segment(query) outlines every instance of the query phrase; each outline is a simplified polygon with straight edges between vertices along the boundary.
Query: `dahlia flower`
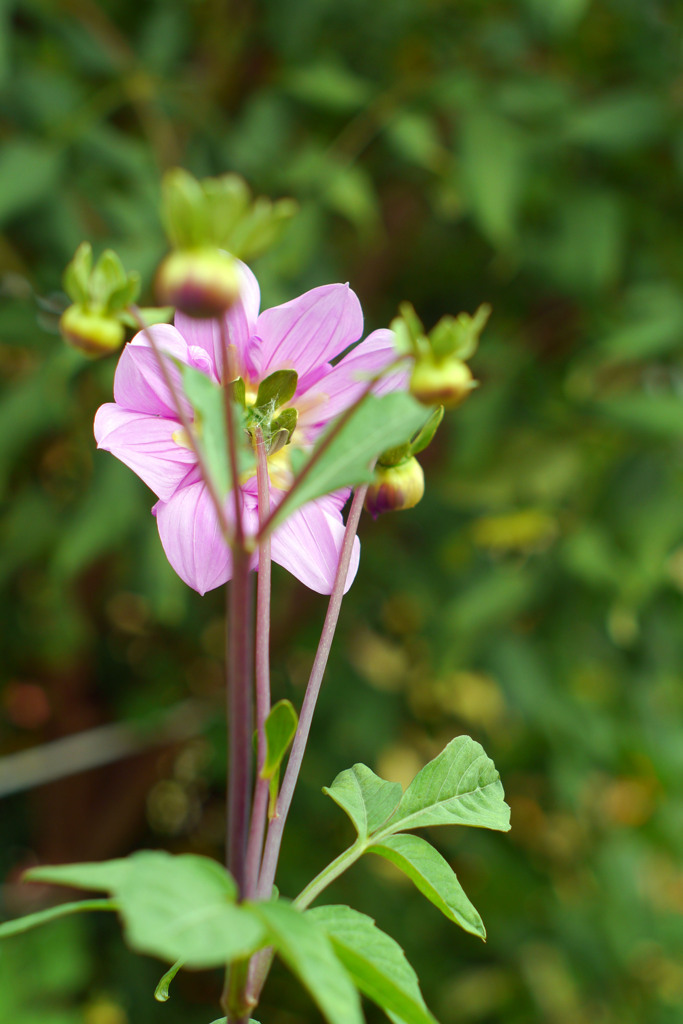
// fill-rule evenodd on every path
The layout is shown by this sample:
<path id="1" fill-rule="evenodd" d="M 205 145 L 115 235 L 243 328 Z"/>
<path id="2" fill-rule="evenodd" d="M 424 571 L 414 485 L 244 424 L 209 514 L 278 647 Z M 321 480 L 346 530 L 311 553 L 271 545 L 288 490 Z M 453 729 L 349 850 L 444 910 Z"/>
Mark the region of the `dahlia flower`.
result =
<path id="1" fill-rule="evenodd" d="M 214 320 L 195 320 L 177 312 L 173 326 L 162 323 L 136 335 L 122 352 L 114 378 L 114 402 L 103 405 L 96 414 L 94 428 L 97 446 L 110 452 L 135 471 L 159 498 L 153 509 L 163 547 L 171 566 L 186 583 L 202 594 L 230 580 L 232 571 L 231 552 L 222 535 L 216 513 L 147 335 L 151 332 L 160 351 L 174 358 L 166 363 L 191 419 L 194 411 L 182 393 L 182 379 L 175 360 L 198 369 L 219 384 L 223 379 L 223 350 L 220 325 Z M 367 379 L 385 368 L 394 358 L 393 333 L 378 329 L 332 366 L 331 362 L 362 336 L 363 318 L 359 300 L 348 285 L 334 284 L 314 288 L 295 299 L 259 313 L 260 291 L 253 273 L 242 263 L 240 297 L 224 316 L 237 375 L 243 379 L 248 402 L 255 396 L 260 382 L 277 370 L 296 370 L 298 377 L 296 391 L 284 408 L 296 408 L 299 417 L 288 446 L 268 458 L 271 508 L 278 505 L 292 480 L 289 456 L 290 447 L 309 447 L 330 421 L 352 404 L 367 386 Z M 271 557 L 312 590 L 328 595 L 333 585 L 344 532 L 342 509 L 350 493 L 346 489 L 318 498 L 296 510 L 274 530 L 271 540 Z M 244 532 L 255 535 L 259 520 L 256 475 L 240 482 Z M 356 538 L 346 583 L 347 590 L 357 571 L 360 546 Z M 374 388 L 378 393 L 396 387 L 396 375 L 390 375 Z M 234 520 L 234 501 L 229 494 L 225 501 L 226 520 Z M 257 554 L 250 565 L 257 569 Z"/>

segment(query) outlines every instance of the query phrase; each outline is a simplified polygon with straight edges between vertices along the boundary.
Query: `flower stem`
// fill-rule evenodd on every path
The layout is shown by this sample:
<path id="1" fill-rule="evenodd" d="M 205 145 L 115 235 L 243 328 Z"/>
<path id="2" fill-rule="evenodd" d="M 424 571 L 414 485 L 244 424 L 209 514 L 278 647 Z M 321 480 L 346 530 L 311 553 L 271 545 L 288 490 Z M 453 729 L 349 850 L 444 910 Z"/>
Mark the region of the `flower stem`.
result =
<path id="1" fill-rule="evenodd" d="M 267 832 L 262 865 L 258 883 L 257 894 L 259 898 L 269 898 L 273 886 L 284 828 L 301 766 L 315 708 L 338 620 L 354 542 L 367 488 L 366 484 L 356 490 L 349 512 L 336 575 L 321 636 L 302 705 L 299 721 L 277 803 L 275 816 L 270 821 Z"/>
<path id="2" fill-rule="evenodd" d="M 257 588 L 255 661 L 257 748 L 257 775 L 247 848 L 246 861 L 245 894 L 247 898 L 255 898 L 264 839 L 269 793 L 269 781 L 260 776 L 266 757 L 265 721 L 270 711 L 270 673 L 269 656 L 271 577 L 271 548 L 270 537 L 266 533 L 259 542 L 259 566 Z M 264 521 L 270 510 L 270 488 L 266 452 L 261 427 L 256 427 L 256 438 L 258 503 L 260 522 Z"/>
<path id="3" fill-rule="evenodd" d="M 237 547 L 245 548 L 245 539 L 242 518 L 242 504 L 237 451 L 237 441 L 234 417 L 232 390 L 231 384 L 236 375 L 233 353 L 229 341 L 227 319 L 223 316 L 218 318 L 223 354 L 223 378 L 222 382 L 224 395 L 225 417 L 231 480 L 235 507 L 235 543 Z"/>
<path id="4" fill-rule="evenodd" d="M 227 865 L 236 881 L 240 894 L 244 895 L 245 883 L 246 851 L 251 793 L 252 692 L 251 679 L 252 650 L 251 641 L 251 592 L 248 553 L 236 546 L 233 550 L 233 573 L 228 592 L 228 622 L 226 655 L 227 669 L 228 763 L 227 781 L 228 801 L 227 836 Z"/>

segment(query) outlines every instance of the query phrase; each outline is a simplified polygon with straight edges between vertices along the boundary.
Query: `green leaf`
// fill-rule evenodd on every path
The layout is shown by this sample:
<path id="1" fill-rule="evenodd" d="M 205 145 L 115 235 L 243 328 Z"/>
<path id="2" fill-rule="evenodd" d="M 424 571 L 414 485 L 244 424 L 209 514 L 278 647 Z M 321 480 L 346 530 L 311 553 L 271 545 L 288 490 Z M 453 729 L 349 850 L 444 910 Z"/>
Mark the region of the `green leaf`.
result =
<path id="1" fill-rule="evenodd" d="M 265 763 L 261 771 L 261 778 L 272 778 L 278 771 L 285 755 L 295 735 L 298 719 L 295 709 L 289 700 L 282 699 L 273 706 L 265 722 L 265 728 L 267 748 Z"/>
<path id="2" fill-rule="evenodd" d="M 94 864 L 69 865 L 31 869 L 26 876 L 31 879 L 84 888 L 109 890 L 117 902 L 128 942 L 135 950 L 172 961 L 182 960 L 190 967 L 214 967 L 251 954 L 261 945 L 265 929 L 251 911 L 235 905 L 237 890 L 233 879 L 221 865 L 209 858 L 188 854 L 175 856 L 162 851 L 141 851 L 126 859 Z"/>
<path id="3" fill-rule="evenodd" d="M 270 783 L 269 790 L 270 796 L 268 816 L 273 816 L 278 793 L 280 768 L 283 759 L 295 735 L 298 722 L 296 711 L 290 701 L 283 699 L 274 705 L 265 721 L 266 747 L 266 758 L 260 774 L 263 779 L 268 779 Z"/>
<path id="4" fill-rule="evenodd" d="M 44 200 L 53 199 L 62 163 L 63 147 L 50 145 L 39 141 L 5 140 L 0 155 L 0 226 Z"/>
<path id="5" fill-rule="evenodd" d="M 102 910 L 107 911 L 113 911 L 118 908 L 114 900 L 89 900 L 67 903 L 36 912 L 14 920 L 4 922 L 0 924 L 0 938 L 4 938 L 19 934 L 58 918 L 81 912 Z"/>
<path id="6" fill-rule="evenodd" d="M 177 974 L 184 965 L 184 961 L 178 959 L 167 972 L 166 971 L 159 981 L 154 992 L 154 998 L 159 1002 L 164 1002 L 168 1001 L 170 994 L 170 985 Z"/>
<path id="7" fill-rule="evenodd" d="M 117 892 L 131 868 L 131 859 L 121 858 L 102 862 L 93 862 L 52 866 L 46 865 L 29 869 L 22 878 L 29 881 L 46 882 L 85 890 Z"/>
<path id="8" fill-rule="evenodd" d="M 496 246 L 509 247 L 516 237 L 517 214 L 526 172 L 527 150 L 521 131 L 509 121 L 484 109 L 473 109 L 464 116 L 462 125 L 461 154 L 462 182 L 475 217 L 484 235 Z"/>
<path id="9" fill-rule="evenodd" d="M 256 917 L 248 910 L 235 905 L 236 887 L 232 878 L 220 864 L 208 858 L 187 854 L 176 856 L 163 852 L 142 851 L 131 857 L 131 869 L 116 893 L 128 941 L 134 949 L 171 961 L 181 959 L 190 967 L 215 967 L 253 953 L 263 941 L 264 929 Z"/>
<path id="10" fill-rule="evenodd" d="M 435 1019 L 425 1005 L 415 973 L 398 943 L 379 929 L 371 918 L 346 906 L 334 905 L 307 910 L 306 916 L 324 928 L 332 942 L 335 952 L 360 991 L 388 1013 L 395 1015 L 405 1024 L 435 1024 Z"/>
<path id="11" fill-rule="evenodd" d="M 366 766 L 359 763 L 348 769 L 341 772 L 334 780 L 331 786 L 323 789 L 349 816 L 356 828 L 360 839 L 365 839 L 383 825 L 396 809 L 402 796 L 402 789 L 399 783 L 388 782 L 382 779 Z"/>
<path id="12" fill-rule="evenodd" d="M 396 392 L 380 397 L 369 395 L 322 453 L 312 470 L 283 507 L 282 513 L 274 516 L 271 528 L 279 523 L 296 509 L 313 499 L 346 486 L 354 486 L 362 482 L 370 482 L 373 477 L 369 465 L 381 452 L 408 441 L 425 422 L 425 409 L 407 393 Z M 300 452 L 293 452 L 292 456 L 295 472 L 300 471 L 307 458 Z M 328 436 L 324 434 L 308 458 L 312 458 Z"/>
<path id="13" fill-rule="evenodd" d="M 465 894 L 454 872 L 446 860 L 430 843 L 418 836 L 410 834 L 397 834 L 369 847 L 369 852 L 375 853 L 390 861 L 406 874 L 416 886 L 445 916 L 468 932 L 485 939 L 486 933 L 480 916 Z"/>
<path id="14" fill-rule="evenodd" d="M 252 904 L 252 909 L 264 922 L 268 930 L 268 941 L 274 946 L 281 957 L 306 988 L 330 1024 L 364 1024 L 358 994 L 347 972 L 338 959 L 325 931 L 308 916 L 296 910 L 282 900 L 275 902 Z"/>
<path id="15" fill-rule="evenodd" d="M 275 371 L 263 380 L 259 385 L 255 406 L 261 408 L 272 405 L 273 410 L 284 404 L 293 397 L 297 387 L 298 375 L 296 371 L 286 369 Z"/>
<path id="16" fill-rule="evenodd" d="M 505 801 L 499 774 L 479 743 L 466 736 L 460 736 L 451 741 L 444 750 L 418 773 L 404 794 L 394 814 L 382 832 L 388 834 L 402 830 L 436 825 L 459 824 L 508 831 L 510 810 Z"/>
<path id="17" fill-rule="evenodd" d="M 219 495 L 223 497 L 230 491 L 231 478 L 225 417 L 225 399 L 223 389 L 204 373 L 183 363 L 177 362 L 183 381 L 184 391 L 195 412 L 195 421 L 198 426 L 198 443 L 206 460 L 209 472 Z M 240 473 L 250 470 L 254 465 L 253 453 L 246 443 L 245 434 L 241 426 L 241 410 L 233 404 L 233 412 L 236 422 L 236 430 L 238 465 Z"/>

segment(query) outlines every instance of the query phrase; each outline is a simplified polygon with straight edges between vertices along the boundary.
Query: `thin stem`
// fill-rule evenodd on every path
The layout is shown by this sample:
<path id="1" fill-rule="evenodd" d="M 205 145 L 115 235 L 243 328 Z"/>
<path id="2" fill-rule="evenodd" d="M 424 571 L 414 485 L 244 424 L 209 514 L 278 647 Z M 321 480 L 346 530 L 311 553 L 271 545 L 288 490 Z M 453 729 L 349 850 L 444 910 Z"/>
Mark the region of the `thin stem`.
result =
<path id="1" fill-rule="evenodd" d="M 228 450 L 235 508 L 235 542 L 238 547 L 244 548 L 245 542 L 242 514 L 241 490 L 239 483 L 239 472 L 237 452 L 237 444 L 231 384 L 237 374 L 230 348 L 226 317 L 218 317 L 223 355 L 223 383 L 226 429 L 228 444 Z"/>
<path id="2" fill-rule="evenodd" d="M 256 894 L 265 830 L 269 793 L 269 782 L 260 775 L 266 759 L 266 747 L 265 724 L 271 706 L 269 653 L 270 631 L 271 564 L 271 539 L 266 533 L 259 542 L 259 567 L 257 585 L 255 662 L 256 704 L 256 720 L 258 741 L 257 756 L 257 774 L 246 858 L 245 894 L 247 898 L 253 898 Z M 270 490 L 266 451 L 261 428 L 256 427 L 256 438 L 258 503 L 260 523 L 266 519 L 270 511 Z"/>
<path id="3" fill-rule="evenodd" d="M 200 474 L 215 510 L 223 538 L 229 546 L 233 543 L 232 533 L 226 518 L 224 507 L 217 493 L 197 439 L 192 420 L 188 416 L 183 406 L 182 397 L 177 388 L 165 359 L 150 328 L 144 321 L 137 306 L 133 305 L 127 307 L 147 340 L 156 358 L 159 369 L 170 394 L 176 415 L 184 430 L 193 453 L 196 459 Z"/>
<path id="4" fill-rule="evenodd" d="M 367 848 L 368 843 L 358 838 L 354 844 L 337 857 L 310 882 L 293 902 L 294 906 L 302 910 L 308 907 L 326 887 L 360 858 Z"/>
<path id="5" fill-rule="evenodd" d="M 227 851 L 227 866 L 235 879 L 241 896 L 245 890 L 246 845 L 249 822 L 249 810 L 251 799 L 251 755 L 252 709 L 251 665 L 252 659 L 251 636 L 251 592 L 248 554 L 236 547 L 233 551 L 233 575 L 229 586 L 227 646 L 226 654 L 227 672 L 228 756 L 227 788 L 228 792 Z"/>
<path id="6" fill-rule="evenodd" d="M 368 485 L 364 485 L 356 490 L 349 513 L 336 575 L 320 640 L 312 668 L 302 706 L 298 725 L 276 807 L 276 813 L 269 823 L 257 892 L 258 898 L 268 898 L 273 886 L 284 828 L 301 766 L 315 708 L 338 620 L 355 537 Z"/>

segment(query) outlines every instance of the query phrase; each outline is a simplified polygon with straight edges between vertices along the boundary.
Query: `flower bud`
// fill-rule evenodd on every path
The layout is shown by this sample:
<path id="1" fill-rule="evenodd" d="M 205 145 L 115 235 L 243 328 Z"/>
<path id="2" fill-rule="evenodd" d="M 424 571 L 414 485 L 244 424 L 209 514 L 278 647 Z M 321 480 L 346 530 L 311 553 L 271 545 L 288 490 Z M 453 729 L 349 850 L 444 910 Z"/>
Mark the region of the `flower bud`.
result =
<path id="1" fill-rule="evenodd" d="M 68 307 L 62 315 L 59 324 L 61 334 L 68 343 L 91 357 L 98 357 L 106 355 L 120 348 L 124 340 L 125 334 L 124 326 L 118 319 L 88 310 L 77 304 Z"/>
<path id="2" fill-rule="evenodd" d="M 410 392 L 424 405 L 442 405 L 451 410 L 462 403 L 476 385 L 469 368 L 464 362 L 452 358 L 440 361 L 428 357 L 417 359 L 410 381 Z"/>
<path id="3" fill-rule="evenodd" d="M 364 507 L 374 518 L 387 511 L 413 508 L 422 499 L 424 492 L 424 474 L 421 466 L 413 456 L 399 464 L 392 466 L 377 466 L 373 483 L 369 487 L 366 495 Z"/>
<path id="4" fill-rule="evenodd" d="M 157 297 L 161 305 L 170 305 L 189 316 L 201 319 L 206 319 L 219 316 L 234 303 L 239 294 L 239 278 L 235 259 L 229 253 L 213 248 L 198 249 L 172 252 L 162 263 L 157 273 L 156 282 Z"/>

